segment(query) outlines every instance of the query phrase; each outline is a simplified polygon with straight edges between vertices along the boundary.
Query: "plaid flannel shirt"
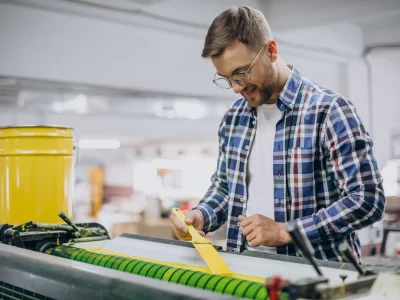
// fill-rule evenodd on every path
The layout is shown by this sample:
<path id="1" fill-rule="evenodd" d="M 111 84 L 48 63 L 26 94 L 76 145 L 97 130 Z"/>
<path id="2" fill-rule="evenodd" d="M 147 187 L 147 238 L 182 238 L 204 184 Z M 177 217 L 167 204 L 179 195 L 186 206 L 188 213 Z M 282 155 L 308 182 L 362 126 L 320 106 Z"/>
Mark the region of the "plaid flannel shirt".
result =
<path id="1" fill-rule="evenodd" d="M 293 65 L 292 72 L 277 100 L 277 106 L 283 115 L 276 125 L 275 141 L 273 147 L 274 209 L 275 222 L 285 222 L 296 219 L 303 233 L 307 236 L 315 250 L 315 258 L 324 260 L 343 261 L 337 248 L 341 242 L 347 241 L 357 258 L 361 259 L 360 243 L 356 231 L 374 223 L 382 218 L 386 201 L 382 186 L 382 178 L 372 151 L 373 144 L 360 119 L 352 103 L 340 95 L 319 86 L 302 76 Z M 227 251 L 242 252 L 245 239 L 238 219 L 238 215 L 245 215 L 247 198 L 246 176 L 248 158 L 256 132 L 257 110 L 248 106 L 246 100 L 242 98 L 232 104 L 221 122 L 219 130 L 219 145 L 220 151 L 216 171 L 211 178 L 211 186 L 197 207 L 203 214 L 205 219 L 205 232 L 214 231 L 227 222 Z M 277 247 L 277 254 L 300 255 L 293 244 Z"/>

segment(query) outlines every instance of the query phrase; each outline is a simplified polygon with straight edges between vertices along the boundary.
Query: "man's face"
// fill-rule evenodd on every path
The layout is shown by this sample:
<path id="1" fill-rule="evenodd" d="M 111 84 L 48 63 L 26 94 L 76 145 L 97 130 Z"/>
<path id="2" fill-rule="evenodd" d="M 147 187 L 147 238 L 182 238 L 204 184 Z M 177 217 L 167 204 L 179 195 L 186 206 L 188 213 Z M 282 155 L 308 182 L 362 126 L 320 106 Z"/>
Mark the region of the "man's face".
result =
<path id="1" fill-rule="evenodd" d="M 271 103 L 270 98 L 275 90 L 278 77 L 278 72 L 275 64 L 274 63 L 276 59 L 276 53 L 270 53 L 269 44 L 267 43 L 261 51 L 257 59 L 254 61 L 259 51 L 250 49 L 245 45 L 239 42 L 234 42 L 225 48 L 224 52 L 220 56 L 211 58 L 217 72 L 221 76 L 230 77 L 236 73 L 248 70 L 252 63 L 254 63 L 250 70 L 250 81 L 244 85 L 239 84 L 232 80 L 231 81 L 232 87 L 235 93 L 240 93 L 247 101 L 250 107 L 256 107 L 266 103 Z"/>

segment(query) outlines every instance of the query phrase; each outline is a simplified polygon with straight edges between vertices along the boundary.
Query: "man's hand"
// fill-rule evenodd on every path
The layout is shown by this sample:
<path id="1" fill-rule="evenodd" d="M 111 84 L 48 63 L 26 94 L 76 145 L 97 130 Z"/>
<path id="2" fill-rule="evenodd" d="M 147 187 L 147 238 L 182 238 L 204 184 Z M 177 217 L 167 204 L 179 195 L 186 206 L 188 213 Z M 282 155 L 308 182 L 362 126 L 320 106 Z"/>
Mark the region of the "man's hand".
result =
<path id="1" fill-rule="evenodd" d="M 204 229 L 204 217 L 201 211 L 196 209 L 192 210 L 181 211 L 185 216 L 185 223 L 189 225 L 192 224 L 195 229 L 199 232 L 201 236 L 205 236 L 205 234 L 202 230 Z M 181 240 L 191 240 L 191 236 L 188 232 L 187 226 L 182 223 L 177 217 L 171 214 L 170 219 L 172 229 L 177 238 Z"/>
<path id="2" fill-rule="evenodd" d="M 239 216 L 239 220 L 243 229 L 243 235 L 245 236 L 251 247 L 261 246 L 267 246 L 272 247 L 284 245 L 290 243 L 291 239 L 290 235 L 286 230 L 286 223 L 279 223 L 269 218 L 262 215 L 257 214 L 249 217 Z"/>

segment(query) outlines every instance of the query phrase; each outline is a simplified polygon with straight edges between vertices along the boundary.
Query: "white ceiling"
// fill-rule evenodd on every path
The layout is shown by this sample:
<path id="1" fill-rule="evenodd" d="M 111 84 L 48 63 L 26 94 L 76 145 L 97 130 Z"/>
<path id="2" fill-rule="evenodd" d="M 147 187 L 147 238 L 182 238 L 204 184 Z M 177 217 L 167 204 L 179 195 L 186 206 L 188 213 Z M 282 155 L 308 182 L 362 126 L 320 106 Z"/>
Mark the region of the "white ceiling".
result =
<path id="1" fill-rule="evenodd" d="M 139 24 L 144 19 L 160 30 L 165 30 L 181 28 L 181 33 L 203 39 L 208 27 L 214 18 L 222 11 L 233 6 L 247 5 L 260 10 L 265 14 L 273 32 L 282 40 L 305 46 L 303 50 L 316 48 L 320 45 L 324 46 L 322 50 L 327 51 L 331 49 L 341 54 L 361 55 L 363 47 L 374 45 L 395 44 L 400 45 L 400 0 L 270 0 L 266 1 L 256 0 L 243 1 L 235 0 L 130 0 L 0 0 L 0 1 L 22 5 L 37 6 L 45 9 L 69 11 L 82 14 L 101 14 L 113 20 L 127 21 L 127 16 Z M 9 79 L 0 79 L 0 100 L 12 103 L 16 96 L 16 89 L 23 85 L 21 81 L 9 83 Z"/>
<path id="2" fill-rule="evenodd" d="M 260 10 L 265 14 L 274 34 L 275 38 L 283 36 L 292 40 L 294 36 L 297 44 L 301 38 L 306 46 L 317 46 L 326 29 L 325 42 L 336 29 L 335 40 L 338 35 L 347 36 L 354 44 L 358 43 L 348 31 L 358 30 L 363 33 L 362 38 L 365 47 L 380 44 L 400 44 L 400 0 L 250 0 L 246 1 L 232 0 L 204 0 L 200 1 L 192 0 L 72 0 L 0 0 L 0 2 L 11 2 L 22 5 L 39 6 L 52 10 L 73 11 L 80 14 L 88 14 L 105 17 L 113 20 L 125 21 L 129 18 L 131 22 L 139 24 L 147 21 L 146 27 L 150 25 L 159 30 L 179 31 L 187 36 L 203 38 L 211 22 L 219 13 L 228 8 L 235 6 L 247 5 Z M 337 41 L 332 39 L 332 44 Z M 356 52 L 361 54 L 362 50 Z M 345 37 L 344 41 L 349 42 Z"/>
<path id="3" fill-rule="evenodd" d="M 236 0 L 204 0 L 200 1 L 194 0 L 116 0 L 112 1 L 104 0 L 75 0 L 79 2 L 95 5 L 103 5 L 109 7 L 140 10 L 173 20 L 185 22 L 194 26 L 207 28 L 217 14 L 228 8 L 234 6 L 247 5 L 260 10 L 265 14 L 274 33 L 287 33 L 294 30 L 305 29 L 313 29 L 327 26 L 331 27 L 336 25 L 351 24 L 357 26 L 363 31 L 365 43 L 369 45 L 379 40 L 379 43 L 387 43 L 400 42 L 400 0 L 269 0 L 265 1 L 259 0 L 240 1 Z M 398 34 L 388 35 L 384 32 L 392 32 Z"/>

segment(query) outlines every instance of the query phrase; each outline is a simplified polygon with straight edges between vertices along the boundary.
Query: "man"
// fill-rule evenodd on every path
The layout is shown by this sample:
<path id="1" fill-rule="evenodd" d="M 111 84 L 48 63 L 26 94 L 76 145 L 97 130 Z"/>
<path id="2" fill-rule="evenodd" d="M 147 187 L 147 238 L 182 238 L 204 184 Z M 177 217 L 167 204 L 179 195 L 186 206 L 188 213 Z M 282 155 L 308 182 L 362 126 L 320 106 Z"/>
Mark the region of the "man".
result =
<path id="1" fill-rule="evenodd" d="M 184 212 L 187 224 L 192 224 L 202 235 L 215 230 L 227 222 L 227 250 L 237 252 L 247 249 L 291 255 L 296 255 L 296 250 L 286 229 L 287 222 L 294 219 L 315 248 L 316 259 L 342 261 L 337 247 L 343 242 L 348 242 L 359 261 L 361 256 L 360 245 L 356 231 L 382 219 L 386 200 L 382 188 L 382 179 L 372 151 L 372 143 L 352 103 L 337 93 L 319 86 L 301 75 L 298 69 L 285 63 L 278 53 L 277 43 L 273 40 L 269 26 L 264 16 L 258 11 L 248 7 L 228 9 L 215 18 L 208 31 L 205 42 L 202 57 L 211 59 L 217 71 L 213 82 L 222 88 L 231 89 L 244 97 L 231 104 L 220 125 L 219 132 L 220 152 L 216 171 L 211 178 L 211 185 L 203 200 L 192 210 Z M 182 240 L 190 239 L 184 224 L 172 215 L 171 220 L 173 231 Z"/>

